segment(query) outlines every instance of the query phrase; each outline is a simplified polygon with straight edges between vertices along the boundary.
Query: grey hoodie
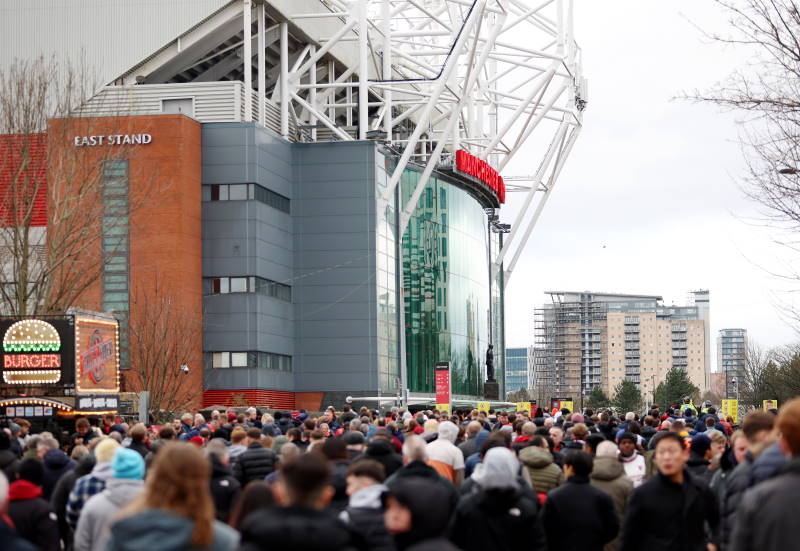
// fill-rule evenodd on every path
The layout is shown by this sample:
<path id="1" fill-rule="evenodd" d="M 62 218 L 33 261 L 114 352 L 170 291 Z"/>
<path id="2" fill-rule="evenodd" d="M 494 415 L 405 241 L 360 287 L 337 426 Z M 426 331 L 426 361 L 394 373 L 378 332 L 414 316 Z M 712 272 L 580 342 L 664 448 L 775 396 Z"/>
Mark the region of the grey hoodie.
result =
<path id="1" fill-rule="evenodd" d="M 105 543 L 108 537 L 108 530 L 112 520 L 118 511 L 136 497 L 143 489 L 144 485 L 142 480 L 123 479 L 112 478 L 107 480 L 105 490 L 91 497 L 84 506 L 79 519 L 74 537 L 74 551 L 100 551 L 105 549 Z"/>

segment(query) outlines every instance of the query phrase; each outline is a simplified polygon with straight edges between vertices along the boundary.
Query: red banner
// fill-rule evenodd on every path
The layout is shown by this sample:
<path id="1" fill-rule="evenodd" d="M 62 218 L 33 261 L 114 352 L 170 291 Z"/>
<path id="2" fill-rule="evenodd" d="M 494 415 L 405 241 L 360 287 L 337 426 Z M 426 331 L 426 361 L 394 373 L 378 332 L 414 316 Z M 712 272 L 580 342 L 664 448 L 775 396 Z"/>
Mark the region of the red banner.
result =
<path id="1" fill-rule="evenodd" d="M 436 404 L 450 404 L 450 362 L 438 362 L 435 366 L 435 382 Z"/>

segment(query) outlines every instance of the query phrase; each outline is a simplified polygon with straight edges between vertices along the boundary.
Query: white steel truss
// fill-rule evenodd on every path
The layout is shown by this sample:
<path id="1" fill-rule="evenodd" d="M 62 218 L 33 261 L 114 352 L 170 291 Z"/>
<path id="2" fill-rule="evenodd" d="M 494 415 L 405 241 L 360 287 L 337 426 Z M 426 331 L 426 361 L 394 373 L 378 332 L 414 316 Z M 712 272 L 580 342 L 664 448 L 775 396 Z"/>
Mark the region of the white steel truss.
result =
<path id="1" fill-rule="evenodd" d="M 401 236 L 430 175 L 460 148 L 484 160 L 505 176 L 512 167 L 533 175 L 520 178 L 509 177 L 509 191 L 525 192 L 522 206 L 493 268 L 495 275 L 506 259 L 510 259 L 504 273 L 506 285 L 543 209 L 580 131 L 586 100 L 586 83 L 581 73 L 581 53 L 573 36 L 573 0 L 233 0 L 216 13 L 120 77 L 113 84 L 194 83 L 234 79 L 244 83 L 243 118 L 269 125 L 268 114 L 278 112 L 273 128 L 290 141 L 378 140 L 397 154 L 398 160 L 382 199 L 390 203 L 407 163 L 424 166 L 421 179 L 401 214 Z"/>

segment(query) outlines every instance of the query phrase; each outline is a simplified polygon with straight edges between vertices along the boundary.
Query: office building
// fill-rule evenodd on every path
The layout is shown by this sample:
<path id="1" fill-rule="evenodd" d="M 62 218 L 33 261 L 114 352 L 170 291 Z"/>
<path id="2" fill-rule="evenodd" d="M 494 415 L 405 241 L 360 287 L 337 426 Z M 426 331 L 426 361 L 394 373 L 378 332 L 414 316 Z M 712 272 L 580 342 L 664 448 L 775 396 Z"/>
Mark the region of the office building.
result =
<path id="1" fill-rule="evenodd" d="M 588 395 L 595 386 L 600 386 L 609 396 L 622 379 L 636 382 L 645 400 L 652 400 L 654 390 L 671 367 L 683 368 L 700 391 L 709 388 L 710 378 L 707 349 L 708 345 L 709 291 L 693 291 L 693 304 L 686 306 L 664 306 L 662 297 L 654 295 L 635 295 L 582 292 L 549 291 L 551 302 L 536 310 L 536 331 L 537 341 L 534 364 L 534 379 L 554 397 L 577 399 Z"/>
<path id="2" fill-rule="evenodd" d="M 738 328 L 720 329 L 717 338 L 717 371 L 723 379 L 724 398 L 737 398 L 737 387 L 744 375 L 748 342 L 746 329 Z"/>
<path id="3" fill-rule="evenodd" d="M 526 347 L 522 348 L 507 348 L 505 352 L 505 389 L 506 393 L 530 388 L 530 377 L 532 365 L 533 351 L 533 347 Z"/>

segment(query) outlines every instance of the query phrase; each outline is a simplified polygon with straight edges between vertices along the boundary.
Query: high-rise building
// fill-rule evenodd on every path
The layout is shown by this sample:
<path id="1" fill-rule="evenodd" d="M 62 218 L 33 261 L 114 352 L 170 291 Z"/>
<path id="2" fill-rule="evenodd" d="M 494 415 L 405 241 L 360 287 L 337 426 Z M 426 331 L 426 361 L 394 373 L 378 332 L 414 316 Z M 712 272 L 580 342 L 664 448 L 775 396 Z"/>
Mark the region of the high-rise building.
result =
<path id="1" fill-rule="evenodd" d="M 747 339 L 747 330 L 740 328 L 719 329 L 717 340 L 717 371 L 724 379 L 723 388 L 727 397 L 735 397 L 737 388 L 744 373 L 746 361 Z"/>
<path id="2" fill-rule="evenodd" d="M 552 301 L 536 310 L 537 347 L 534 353 L 534 386 L 546 387 L 547 397 L 578 398 L 589 394 L 594 387 L 600 386 L 609 396 L 623 379 L 637 383 L 646 401 L 651 401 L 654 391 L 671 367 L 684 369 L 694 384 L 701 390 L 708 389 L 710 384 L 708 344 L 709 294 L 706 290 L 693 292 L 695 304 L 684 306 L 665 306 L 661 296 L 557 291 L 548 292 Z"/>
<path id="3" fill-rule="evenodd" d="M 505 359 L 505 389 L 506 393 L 513 392 L 530 387 L 530 374 L 533 357 L 533 347 L 507 348 Z"/>

